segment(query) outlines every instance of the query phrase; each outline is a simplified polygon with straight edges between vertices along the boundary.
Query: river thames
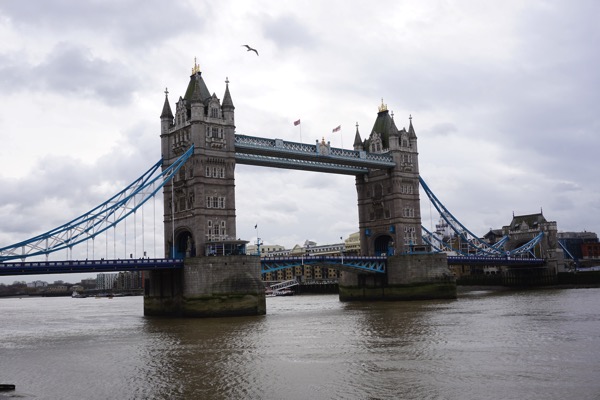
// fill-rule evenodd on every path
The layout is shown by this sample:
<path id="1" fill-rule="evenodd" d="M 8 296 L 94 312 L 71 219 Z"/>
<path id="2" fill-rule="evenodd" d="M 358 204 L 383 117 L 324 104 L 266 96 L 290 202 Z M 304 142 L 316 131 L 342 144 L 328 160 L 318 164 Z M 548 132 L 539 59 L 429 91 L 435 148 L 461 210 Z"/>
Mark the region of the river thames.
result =
<path id="1" fill-rule="evenodd" d="M 461 293 L 457 301 L 341 303 L 336 295 L 307 295 L 267 298 L 267 316 L 209 319 L 164 319 L 143 317 L 143 297 L 87 298 L 0 298 L 0 383 L 16 384 L 15 392 L 0 392 L 0 398 L 51 399 L 471 399 L 600 399 L 600 289 L 548 289 L 525 291 L 472 291 Z"/>

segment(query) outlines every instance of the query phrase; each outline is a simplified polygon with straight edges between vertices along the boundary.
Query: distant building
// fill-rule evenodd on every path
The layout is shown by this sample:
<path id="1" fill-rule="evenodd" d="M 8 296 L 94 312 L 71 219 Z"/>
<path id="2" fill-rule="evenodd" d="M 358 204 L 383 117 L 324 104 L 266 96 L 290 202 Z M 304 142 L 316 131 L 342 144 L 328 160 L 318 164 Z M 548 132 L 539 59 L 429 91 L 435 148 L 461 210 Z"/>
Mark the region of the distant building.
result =
<path id="1" fill-rule="evenodd" d="M 483 236 L 483 240 L 487 243 L 490 244 L 494 244 L 500 240 L 504 235 L 502 231 L 502 229 L 490 229 L 490 231 Z"/>
<path id="2" fill-rule="evenodd" d="M 94 278 L 90 278 L 86 279 L 82 279 L 81 281 L 81 285 L 86 289 L 95 289 L 97 280 Z"/>
<path id="3" fill-rule="evenodd" d="M 122 290 L 135 290 L 143 288 L 143 283 L 144 278 L 143 271 L 126 271 L 124 272 L 119 272 L 115 278 L 114 282 L 113 289 Z"/>
<path id="4" fill-rule="evenodd" d="M 303 245 L 296 245 L 290 249 L 285 249 L 281 246 L 277 246 L 261 245 L 261 257 L 293 256 L 310 258 L 316 256 L 326 256 L 355 255 L 360 254 L 360 233 L 357 232 L 350 235 L 344 242 L 324 245 L 319 245 L 315 242 L 310 240 L 306 240 Z M 295 279 L 305 282 L 312 281 L 328 281 L 337 282 L 340 273 L 338 269 L 313 265 L 305 264 L 301 265 L 263 274 L 263 281 L 281 281 Z M 270 249 L 271 251 L 262 251 L 263 248 Z"/>
<path id="5" fill-rule="evenodd" d="M 27 287 L 30 288 L 41 288 L 49 286 L 47 282 L 38 280 L 39 281 L 35 281 L 28 283 L 27 282 Z"/>
<path id="6" fill-rule="evenodd" d="M 351 234 L 350 234 L 348 238 L 344 241 L 345 246 L 344 250 L 344 254 L 347 255 L 357 255 L 357 256 L 361 254 L 360 233 L 361 232 L 356 232 Z"/>
<path id="7" fill-rule="evenodd" d="M 54 285 L 49 285 L 46 290 L 46 293 L 51 294 L 56 294 L 67 293 L 69 288 L 65 285 L 61 284 L 52 284 Z"/>
<path id="8" fill-rule="evenodd" d="M 117 275 L 116 273 L 107 274 L 105 273 L 99 273 L 101 274 L 97 274 L 96 283 L 96 288 L 100 290 L 109 290 L 113 289 Z"/>
<path id="9" fill-rule="evenodd" d="M 285 247 L 280 245 L 275 245 L 261 244 L 260 249 L 261 256 L 265 256 L 270 255 L 273 253 L 278 253 L 285 250 Z M 247 245 L 246 248 L 246 254 L 250 255 L 254 255 L 257 254 L 257 245 Z"/>
<path id="10" fill-rule="evenodd" d="M 600 258 L 600 257 L 593 257 L 593 255 L 598 254 L 598 238 L 596 233 L 583 231 L 585 232 L 559 232 L 557 235 L 558 240 L 570 255 L 576 260 L 587 258 Z"/>

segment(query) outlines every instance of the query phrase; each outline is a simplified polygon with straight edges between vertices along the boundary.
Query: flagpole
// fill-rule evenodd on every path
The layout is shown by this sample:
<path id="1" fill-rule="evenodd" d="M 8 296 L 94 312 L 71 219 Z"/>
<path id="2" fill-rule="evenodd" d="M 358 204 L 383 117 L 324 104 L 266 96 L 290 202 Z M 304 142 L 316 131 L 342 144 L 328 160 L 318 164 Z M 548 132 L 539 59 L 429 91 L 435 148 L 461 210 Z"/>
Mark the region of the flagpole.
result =
<path id="1" fill-rule="evenodd" d="M 299 120 L 294 121 L 294 126 L 299 126 L 300 138 L 300 142 L 303 143 L 302 141 L 301 126 L 301 119 L 297 119 Z"/>
<path id="2" fill-rule="evenodd" d="M 260 239 L 258 235 L 258 228 L 257 230 L 258 224 L 255 224 L 256 235 L 257 239 L 256 243 L 257 245 L 257 255 L 261 256 L 260 255 Z"/>

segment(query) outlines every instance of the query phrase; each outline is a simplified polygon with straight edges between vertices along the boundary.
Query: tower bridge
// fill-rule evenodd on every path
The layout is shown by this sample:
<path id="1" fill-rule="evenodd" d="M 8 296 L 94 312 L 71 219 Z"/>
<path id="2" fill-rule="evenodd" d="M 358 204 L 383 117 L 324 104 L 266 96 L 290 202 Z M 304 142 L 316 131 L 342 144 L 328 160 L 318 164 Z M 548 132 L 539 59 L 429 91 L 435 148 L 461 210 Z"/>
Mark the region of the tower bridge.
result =
<path id="1" fill-rule="evenodd" d="M 144 309 L 145 315 L 214 316 L 265 314 L 266 306 L 261 272 L 288 267 L 299 261 L 292 258 L 266 261 L 245 253 L 246 240 L 236 239 L 235 166 L 239 164 L 350 175 L 356 178 L 361 257 L 317 258 L 303 261 L 344 267 L 339 282 L 340 300 L 390 300 L 456 298 L 456 283 L 447 265 L 458 260 L 448 257 L 429 235 L 422 233 L 419 188 L 420 183 L 434 204 L 437 200 L 419 177 L 417 138 L 411 117 L 407 128 L 398 129 L 385 104 L 380 105 L 372 128 L 363 140 L 357 126 L 352 150 L 331 147 L 325 140 L 307 144 L 235 134 L 235 109 L 227 79 L 222 100 L 210 93 L 197 64 L 193 69 L 184 95 L 179 97 L 173 110 L 166 91 L 160 119 L 160 136 L 162 160 L 133 184 L 102 205 L 65 225 L 26 241 L 0 249 L 0 261 L 11 261 L 13 268 L 47 268 L 47 264 L 19 265 L 11 260 L 70 248 L 74 245 L 93 238 L 118 223 L 162 189 L 164 201 L 165 262 L 147 262 L 148 278 L 145 285 Z M 456 221 L 438 200 L 436 207 L 442 216 L 455 227 L 463 240 L 476 248 L 470 255 L 498 258 L 499 248 L 482 242 Z M 118 268 L 117 263 L 106 260 L 90 263 L 86 261 L 78 264 L 63 263 L 63 267 L 81 271 L 86 268 Z M 141 268 L 132 260 L 119 265 L 123 268 Z M 551 249 L 553 242 L 551 238 L 546 242 Z M 539 253 L 537 265 L 545 254 Z"/>

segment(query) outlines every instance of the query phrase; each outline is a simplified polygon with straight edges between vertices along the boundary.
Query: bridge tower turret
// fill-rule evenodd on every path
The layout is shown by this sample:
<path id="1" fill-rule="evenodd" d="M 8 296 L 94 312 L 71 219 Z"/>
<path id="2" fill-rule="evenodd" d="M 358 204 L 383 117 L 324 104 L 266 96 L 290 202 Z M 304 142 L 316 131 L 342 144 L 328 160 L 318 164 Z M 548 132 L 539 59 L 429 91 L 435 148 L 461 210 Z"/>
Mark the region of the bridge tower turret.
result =
<path id="1" fill-rule="evenodd" d="M 232 315 L 253 315 L 265 313 L 264 287 L 260 279 L 260 261 L 258 257 L 245 255 L 246 241 L 236 239 L 235 188 L 235 126 L 234 107 L 227 80 L 223 102 L 214 94 L 210 94 L 199 67 L 195 61 L 185 94 L 177 101 L 174 116 L 166 97 L 161 116 L 161 141 L 163 169 L 168 167 L 193 145 L 194 153 L 173 179 L 163 187 L 165 257 L 170 258 L 184 258 L 185 265 L 183 271 L 152 272 L 146 290 L 145 303 L 145 314 L 152 315 L 215 316 Z"/>

